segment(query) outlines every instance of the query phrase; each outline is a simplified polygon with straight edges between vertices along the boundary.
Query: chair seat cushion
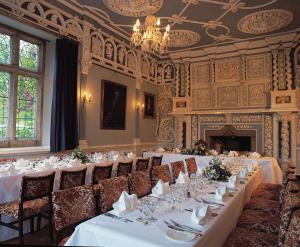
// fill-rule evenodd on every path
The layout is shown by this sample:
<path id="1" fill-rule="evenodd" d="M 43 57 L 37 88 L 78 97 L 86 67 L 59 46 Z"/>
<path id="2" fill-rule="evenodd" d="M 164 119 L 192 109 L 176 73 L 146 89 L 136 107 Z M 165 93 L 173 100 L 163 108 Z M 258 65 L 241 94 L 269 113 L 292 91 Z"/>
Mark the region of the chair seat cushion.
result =
<path id="1" fill-rule="evenodd" d="M 282 189 L 282 185 L 278 184 L 266 183 L 262 183 L 256 188 L 266 190 L 278 191 L 278 192 Z"/>
<path id="2" fill-rule="evenodd" d="M 279 215 L 280 209 L 280 205 L 279 201 L 277 201 L 261 198 L 263 197 L 257 197 L 253 198 L 245 204 L 244 209 L 248 209 L 260 211 L 277 215 Z"/>
<path id="3" fill-rule="evenodd" d="M 300 230 L 299 232 L 300 226 L 300 210 L 298 210 L 294 212 L 291 218 L 291 219 L 287 232 L 284 246 L 287 247 L 291 247 L 300 246 Z"/>
<path id="4" fill-rule="evenodd" d="M 27 201 L 23 203 L 23 218 L 29 217 L 40 213 L 49 211 L 50 207 L 49 206 L 48 199 L 44 198 L 39 198 L 41 199 L 30 200 L 32 201 Z M 18 218 L 19 216 L 19 200 L 17 200 L 12 202 L 1 204 L 0 205 L 0 214 L 6 215 L 14 218 Z"/>
<path id="5" fill-rule="evenodd" d="M 70 237 L 71 236 L 68 236 L 64 238 L 58 243 L 58 246 L 64 246 Z"/>
<path id="6" fill-rule="evenodd" d="M 279 230 L 279 227 L 280 217 L 269 213 L 247 209 L 243 211 L 243 212 L 239 218 L 237 226 L 239 227 L 246 228 L 252 230 L 259 231 L 267 233 L 278 234 Z"/>
<path id="7" fill-rule="evenodd" d="M 254 190 L 251 197 L 253 198 L 258 197 L 260 197 L 266 199 L 277 201 L 279 200 L 280 192 L 280 191 L 269 190 L 261 189 L 258 188 Z"/>
<path id="8" fill-rule="evenodd" d="M 266 233 L 237 227 L 231 233 L 227 239 L 223 247 L 242 247 L 240 246 L 247 247 L 272 247 L 277 246 L 277 236 L 273 234 Z"/>

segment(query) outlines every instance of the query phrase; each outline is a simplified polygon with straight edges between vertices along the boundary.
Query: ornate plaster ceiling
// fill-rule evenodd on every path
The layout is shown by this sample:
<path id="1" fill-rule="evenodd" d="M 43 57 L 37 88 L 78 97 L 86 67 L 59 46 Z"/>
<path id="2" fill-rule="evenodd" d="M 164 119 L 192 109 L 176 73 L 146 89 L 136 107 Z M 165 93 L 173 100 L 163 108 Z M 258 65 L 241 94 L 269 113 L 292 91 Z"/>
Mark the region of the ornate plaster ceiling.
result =
<path id="1" fill-rule="evenodd" d="M 124 32 L 130 37 L 133 25 L 138 17 L 143 21 L 144 17 L 151 14 L 161 18 L 163 26 L 171 23 L 171 44 L 174 51 L 195 47 L 201 47 L 224 42 L 239 41 L 279 33 L 292 31 L 300 28 L 300 4 L 299 0 L 101 0 L 75 0 L 79 3 L 92 10 L 105 15 L 110 22 Z"/>

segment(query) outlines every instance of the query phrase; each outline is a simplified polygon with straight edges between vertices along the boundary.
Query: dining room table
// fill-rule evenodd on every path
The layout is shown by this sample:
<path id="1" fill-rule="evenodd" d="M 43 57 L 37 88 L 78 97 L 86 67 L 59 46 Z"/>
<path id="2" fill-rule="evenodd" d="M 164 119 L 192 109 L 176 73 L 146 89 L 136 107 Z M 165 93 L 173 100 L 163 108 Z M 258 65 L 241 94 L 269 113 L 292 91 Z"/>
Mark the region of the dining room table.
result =
<path id="1" fill-rule="evenodd" d="M 221 247 L 230 233 L 234 228 L 243 209 L 245 202 L 250 199 L 252 191 L 263 181 L 263 170 L 261 166 L 252 173 L 249 173 L 246 179 L 239 180 L 236 186 L 221 203 L 215 200 L 214 193 L 216 189 L 227 185 L 227 182 L 212 181 L 200 179 L 193 182 L 200 185 L 200 189 L 191 190 L 191 194 L 184 199 L 172 202 L 168 196 L 162 197 L 157 197 L 149 195 L 139 200 L 152 198 L 156 207 L 151 216 L 155 218 L 156 222 L 142 222 L 138 220 L 142 215 L 141 211 L 137 209 L 120 215 L 113 210 L 95 217 L 78 225 L 73 233 L 66 243 L 65 246 L 78 246 L 133 247 L 172 247 L 176 246 L 203 247 Z M 197 207 L 202 207 L 209 204 L 211 212 L 206 219 L 205 223 L 198 224 L 191 220 L 192 210 Z M 185 227 L 180 230 L 172 228 L 174 222 L 180 226 Z M 178 186 L 175 184 L 171 185 L 172 190 L 178 190 Z M 189 229 L 193 229 L 192 233 Z"/>

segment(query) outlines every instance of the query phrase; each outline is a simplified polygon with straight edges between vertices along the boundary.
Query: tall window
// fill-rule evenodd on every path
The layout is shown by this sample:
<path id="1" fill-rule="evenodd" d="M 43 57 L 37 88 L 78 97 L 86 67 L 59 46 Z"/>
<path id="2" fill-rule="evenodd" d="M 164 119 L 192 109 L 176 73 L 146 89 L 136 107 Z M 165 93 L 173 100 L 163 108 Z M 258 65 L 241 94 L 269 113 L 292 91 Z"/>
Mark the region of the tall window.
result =
<path id="1" fill-rule="evenodd" d="M 39 145 L 41 138 L 40 132 L 41 124 L 41 97 L 43 73 L 43 51 L 44 45 L 43 41 L 32 37 L 19 31 L 0 26 L 0 147 L 21 146 Z"/>

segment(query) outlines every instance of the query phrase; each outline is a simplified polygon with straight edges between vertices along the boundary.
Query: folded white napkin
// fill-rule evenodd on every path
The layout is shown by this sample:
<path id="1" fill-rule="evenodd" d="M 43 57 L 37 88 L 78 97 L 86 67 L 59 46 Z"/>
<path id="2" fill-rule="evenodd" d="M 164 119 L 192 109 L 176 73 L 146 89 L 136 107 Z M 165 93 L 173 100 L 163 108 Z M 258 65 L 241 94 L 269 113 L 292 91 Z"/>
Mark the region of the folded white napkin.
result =
<path id="1" fill-rule="evenodd" d="M 241 178 L 245 178 L 247 174 L 247 172 L 245 168 L 242 168 L 239 173 L 239 177 Z"/>
<path id="2" fill-rule="evenodd" d="M 256 152 L 252 152 L 252 154 L 251 152 L 249 156 L 255 158 L 259 158 L 262 156 L 260 154 Z"/>
<path id="3" fill-rule="evenodd" d="M 82 164 L 81 160 L 80 160 L 76 158 L 72 160 L 70 160 L 69 165 L 72 166 L 78 166 Z"/>
<path id="4" fill-rule="evenodd" d="M 12 163 L 8 169 L 9 174 L 12 175 L 16 172 L 15 165 L 13 164 Z"/>
<path id="5" fill-rule="evenodd" d="M 164 183 L 163 182 L 162 180 L 158 180 L 157 184 L 152 188 L 152 194 L 155 196 L 163 196 L 168 193 L 170 189 L 169 184 L 168 182 Z"/>
<path id="6" fill-rule="evenodd" d="M 229 157 L 238 157 L 239 153 L 238 155 L 238 152 L 234 151 L 230 151 L 228 154 Z"/>
<path id="7" fill-rule="evenodd" d="M 50 156 L 48 159 L 49 162 L 54 163 L 55 163 L 59 162 L 59 158 L 55 156 Z"/>
<path id="8" fill-rule="evenodd" d="M 238 176 L 234 175 L 230 177 L 228 181 L 228 187 L 231 188 L 235 188 L 236 186 L 237 181 L 237 177 Z"/>
<path id="9" fill-rule="evenodd" d="M 217 201 L 224 202 L 228 194 L 227 187 L 225 186 L 226 187 L 217 188 L 215 194 L 215 198 Z"/>
<path id="10" fill-rule="evenodd" d="M 135 156 L 136 155 L 132 152 L 129 152 L 127 155 L 128 158 L 134 158 Z"/>
<path id="11" fill-rule="evenodd" d="M 259 168 L 260 166 L 259 162 L 257 161 L 252 161 L 253 166 L 253 170 L 255 170 Z"/>
<path id="12" fill-rule="evenodd" d="M 125 191 L 123 191 L 118 201 L 113 204 L 113 208 L 115 213 L 119 215 L 125 212 L 129 212 L 135 210 L 137 206 L 137 195 L 135 194 L 130 195 Z"/>
<path id="13" fill-rule="evenodd" d="M 251 163 L 247 163 L 247 172 L 252 173 L 253 171 L 253 166 L 252 161 Z"/>
<path id="14" fill-rule="evenodd" d="M 206 204 L 207 205 L 201 206 L 203 207 L 198 207 L 194 208 L 191 216 L 191 220 L 193 223 L 202 225 L 205 224 L 209 216 L 211 211 L 210 206 Z"/>
<path id="15" fill-rule="evenodd" d="M 48 160 L 45 160 L 44 163 L 44 167 L 48 169 L 50 169 L 54 167 L 54 163 Z"/>
<path id="16" fill-rule="evenodd" d="M 24 168 L 29 166 L 30 165 L 30 161 L 28 160 L 22 159 L 18 159 L 20 160 L 16 160 L 18 161 L 13 163 L 17 169 L 18 167 L 20 168 Z"/>
<path id="17" fill-rule="evenodd" d="M 159 152 L 165 152 L 166 150 L 164 148 L 160 147 L 156 150 Z"/>
<path id="18" fill-rule="evenodd" d="M 119 154 L 115 154 L 114 156 L 113 154 L 113 160 L 116 161 L 119 159 Z"/>
<path id="19" fill-rule="evenodd" d="M 188 185 L 190 181 L 189 178 L 190 177 L 186 174 L 184 174 L 181 170 L 180 173 L 177 179 L 176 178 L 176 183 L 179 184 L 183 184 Z"/>
<path id="20" fill-rule="evenodd" d="M 181 153 L 181 150 L 179 148 L 175 148 L 174 151 L 176 153 Z"/>

